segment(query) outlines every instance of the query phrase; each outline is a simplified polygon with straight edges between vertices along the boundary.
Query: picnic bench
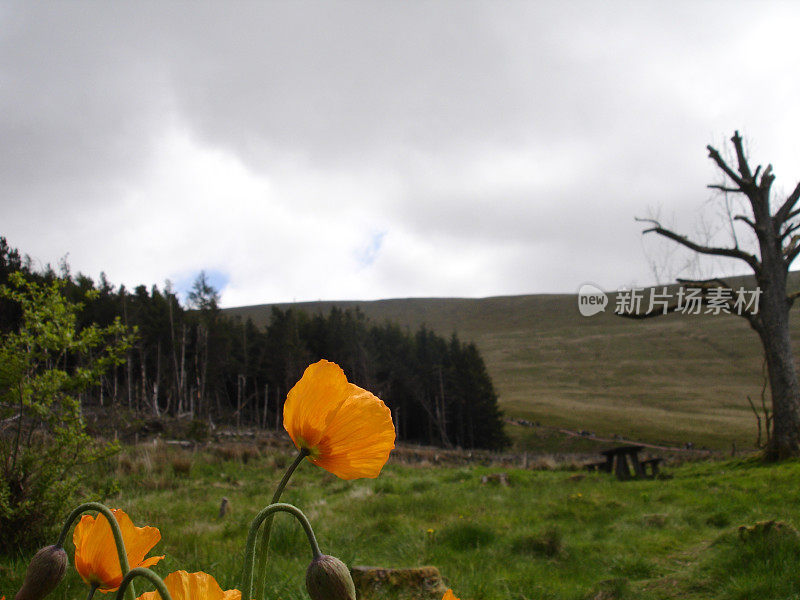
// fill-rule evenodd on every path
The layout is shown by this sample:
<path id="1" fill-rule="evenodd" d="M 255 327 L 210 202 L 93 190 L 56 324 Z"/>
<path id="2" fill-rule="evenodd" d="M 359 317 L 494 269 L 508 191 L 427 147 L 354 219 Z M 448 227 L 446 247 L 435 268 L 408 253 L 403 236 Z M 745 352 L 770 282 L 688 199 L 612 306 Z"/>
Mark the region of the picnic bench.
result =
<path id="1" fill-rule="evenodd" d="M 659 458 L 652 458 L 645 460 L 639 460 L 639 454 L 645 446 L 635 445 L 625 445 L 600 452 L 605 457 L 604 461 L 587 464 L 586 468 L 591 471 L 613 472 L 621 480 L 626 480 L 634 478 L 655 478 L 659 473 L 659 466 L 663 459 Z"/>

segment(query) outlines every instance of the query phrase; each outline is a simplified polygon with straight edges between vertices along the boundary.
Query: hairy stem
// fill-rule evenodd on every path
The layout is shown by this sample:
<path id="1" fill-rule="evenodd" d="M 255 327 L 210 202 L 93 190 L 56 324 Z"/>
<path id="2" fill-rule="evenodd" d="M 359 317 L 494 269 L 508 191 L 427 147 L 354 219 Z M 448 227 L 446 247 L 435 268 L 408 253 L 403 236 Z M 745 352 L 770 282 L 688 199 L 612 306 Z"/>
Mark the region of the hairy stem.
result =
<path id="1" fill-rule="evenodd" d="M 148 579 L 155 587 L 162 600 L 172 600 L 171 596 L 162 579 L 154 572 L 148 568 L 138 567 L 128 572 L 123 579 L 116 596 L 115 600 L 121 600 L 126 589 L 129 591 L 132 587 L 132 579 L 138 576 Z"/>
<path id="2" fill-rule="evenodd" d="M 271 513 L 269 518 L 264 524 L 258 544 L 258 550 L 259 562 L 257 571 L 255 597 L 257 599 L 263 598 L 263 593 L 266 576 L 266 570 L 268 555 L 268 550 L 271 531 L 272 518 Z M 294 461 L 288 468 L 278 486 L 272 498 L 271 505 L 278 502 L 292 474 L 309 453 L 308 449 L 301 449 Z M 252 569 L 251 565 L 246 564 L 246 568 Z"/>
<path id="3" fill-rule="evenodd" d="M 245 553 L 245 567 L 241 585 L 243 598 L 250 598 L 251 594 L 256 544 L 260 527 L 266 521 L 271 524 L 274 513 L 280 511 L 288 512 L 297 518 L 305 532 L 312 550 L 312 558 L 316 558 L 322 554 L 309 521 L 302 511 L 293 505 L 284 503 L 273 503 L 258 513 L 251 524 L 248 536 Z"/>

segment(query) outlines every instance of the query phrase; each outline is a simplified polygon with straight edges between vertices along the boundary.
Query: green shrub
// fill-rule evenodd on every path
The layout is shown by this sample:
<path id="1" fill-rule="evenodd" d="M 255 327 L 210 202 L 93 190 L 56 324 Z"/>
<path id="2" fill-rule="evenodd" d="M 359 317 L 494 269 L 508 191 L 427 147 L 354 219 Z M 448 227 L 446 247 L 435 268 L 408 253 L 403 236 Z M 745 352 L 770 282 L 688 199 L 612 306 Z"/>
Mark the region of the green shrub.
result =
<path id="1" fill-rule="evenodd" d="M 45 542 L 66 515 L 78 487 L 85 481 L 97 498 L 103 491 L 92 485 L 92 471 L 105 471 L 96 464 L 115 453 L 117 445 L 97 443 L 85 433 L 79 395 L 98 383 L 105 370 L 119 363 L 131 341 L 120 320 L 103 329 L 93 325 L 77 330 L 77 315 L 81 305 L 66 299 L 62 294 L 63 283 L 57 280 L 47 285 L 28 281 L 19 273 L 12 273 L 8 279 L 15 288 L 0 287 L 0 297 L 19 304 L 23 316 L 19 330 L 0 337 L 0 532 L 0 554 L 9 554 L 35 548 Z"/>

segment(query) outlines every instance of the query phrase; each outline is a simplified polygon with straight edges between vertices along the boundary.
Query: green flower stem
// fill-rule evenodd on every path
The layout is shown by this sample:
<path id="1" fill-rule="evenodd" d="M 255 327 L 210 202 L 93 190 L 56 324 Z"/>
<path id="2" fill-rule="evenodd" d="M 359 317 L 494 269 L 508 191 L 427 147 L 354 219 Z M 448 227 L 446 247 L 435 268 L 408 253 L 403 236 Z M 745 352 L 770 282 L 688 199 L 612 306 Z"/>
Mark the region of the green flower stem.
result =
<path id="1" fill-rule="evenodd" d="M 96 591 L 98 586 L 96 585 L 92 585 L 89 593 L 86 600 L 92 600 L 93 597 Z"/>
<path id="2" fill-rule="evenodd" d="M 117 592 L 115 600 L 121 600 L 126 589 L 130 590 L 132 586 L 132 579 L 138 576 L 146 578 L 154 585 L 162 600 L 172 600 L 171 596 L 163 580 L 154 572 L 148 568 L 138 567 L 131 570 L 125 575 Z"/>
<path id="3" fill-rule="evenodd" d="M 87 502 L 74 509 L 69 515 L 65 521 L 55 545 L 62 548 L 68 533 L 73 523 L 82 513 L 93 510 L 101 513 L 105 516 L 109 523 L 113 534 L 123 577 L 127 574 L 130 570 L 126 551 L 120 527 L 112 511 L 106 506 L 100 503 L 94 502 Z M 130 584 L 129 589 L 129 600 L 135 600 L 136 596 L 134 587 Z"/>
<path id="4" fill-rule="evenodd" d="M 266 570 L 272 521 L 272 513 L 270 513 L 270 517 L 264 524 L 258 544 L 258 549 L 259 563 L 257 573 L 255 594 L 254 598 L 258 599 L 263 598 L 266 576 Z M 295 470 L 309 453 L 307 449 L 303 448 L 299 452 L 294 461 L 286 471 L 273 496 L 271 504 L 274 504 L 278 502 L 291 476 Z M 253 565 L 246 560 L 245 569 L 249 569 L 252 573 Z M 243 597 L 249 598 L 251 596 L 248 595 Z"/>
<path id="5" fill-rule="evenodd" d="M 296 517 L 304 529 L 311 547 L 313 559 L 319 557 L 321 553 L 314 533 L 309 521 L 302 511 L 293 505 L 284 503 L 274 503 L 259 512 L 251 524 L 248 536 L 245 553 L 245 568 L 242 583 L 242 598 L 250 598 L 253 582 L 253 571 L 255 559 L 255 551 L 258 533 L 262 523 L 271 521 L 275 512 L 282 511 L 288 512 Z"/>

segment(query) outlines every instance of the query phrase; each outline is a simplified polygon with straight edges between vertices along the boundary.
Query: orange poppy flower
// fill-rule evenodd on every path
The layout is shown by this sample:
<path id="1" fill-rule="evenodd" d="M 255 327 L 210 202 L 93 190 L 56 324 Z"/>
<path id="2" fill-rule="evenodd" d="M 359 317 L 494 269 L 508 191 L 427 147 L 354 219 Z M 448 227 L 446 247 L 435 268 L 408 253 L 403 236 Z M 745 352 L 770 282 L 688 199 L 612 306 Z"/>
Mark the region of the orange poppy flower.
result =
<path id="1" fill-rule="evenodd" d="M 73 535 L 75 547 L 75 568 L 86 583 L 96 587 L 102 592 L 110 592 L 118 589 L 123 578 L 117 550 L 110 524 L 102 513 L 96 516 L 84 515 L 76 526 Z M 165 556 L 145 558 L 145 556 L 161 538 L 160 531 L 154 527 L 136 527 L 126 513 L 119 509 L 111 509 L 120 527 L 130 568 L 152 566 Z"/>
<path id="2" fill-rule="evenodd" d="M 308 450 L 310 461 L 343 479 L 374 478 L 378 476 L 390 453 L 394 447 L 395 433 L 390 410 L 382 401 L 371 393 L 349 382 L 341 368 L 333 362 L 322 360 L 309 366 L 298 383 L 289 391 L 284 407 L 284 426 L 298 449 Z"/>
<path id="3" fill-rule="evenodd" d="M 445 593 L 442 600 L 459 600 L 454 594 L 452 590 L 448 589 Z"/>
<path id="4" fill-rule="evenodd" d="M 241 592 L 235 589 L 223 591 L 213 576 L 203 572 L 190 573 L 180 570 L 169 574 L 163 581 L 173 600 L 241 600 Z M 161 600 L 160 594 L 155 590 L 141 595 L 136 600 Z"/>

